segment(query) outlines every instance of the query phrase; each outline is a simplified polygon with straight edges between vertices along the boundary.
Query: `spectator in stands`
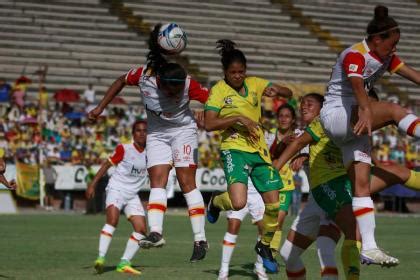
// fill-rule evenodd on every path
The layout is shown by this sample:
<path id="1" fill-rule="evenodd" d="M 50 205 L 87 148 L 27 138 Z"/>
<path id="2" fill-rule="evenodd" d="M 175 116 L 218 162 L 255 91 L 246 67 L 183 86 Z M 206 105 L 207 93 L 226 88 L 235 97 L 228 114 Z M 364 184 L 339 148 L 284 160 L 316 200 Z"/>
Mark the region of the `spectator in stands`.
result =
<path id="1" fill-rule="evenodd" d="M 47 158 L 43 163 L 42 167 L 42 171 L 44 176 L 45 184 L 45 188 L 44 206 L 47 211 L 51 211 L 54 209 L 53 206 L 53 202 L 55 191 L 55 184 L 57 177 L 57 173 L 53 167 L 52 167 L 50 162 Z"/>
<path id="2" fill-rule="evenodd" d="M 7 107 L 9 106 L 11 90 L 11 86 L 2 78 L 0 78 L 0 116 L 3 116 L 5 112 Z"/>
<path id="3" fill-rule="evenodd" d="M 95 103 L 95 89 L 94 91 L 92 83 L 89 83 L 87 89 L 85 89 L 83 94 L 83 98 L 86 103 L 86 105 L 90 105 Z"/>

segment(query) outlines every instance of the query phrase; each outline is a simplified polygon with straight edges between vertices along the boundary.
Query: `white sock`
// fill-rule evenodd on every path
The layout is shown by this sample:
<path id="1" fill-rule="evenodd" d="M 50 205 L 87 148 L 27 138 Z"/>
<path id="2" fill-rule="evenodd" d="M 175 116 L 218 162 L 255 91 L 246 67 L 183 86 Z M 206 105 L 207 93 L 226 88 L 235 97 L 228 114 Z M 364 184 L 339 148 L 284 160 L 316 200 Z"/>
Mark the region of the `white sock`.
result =
<path id="1" fill-rule="evenodd" d="M 122 260 L 124 260 L 131 261 L 131 260 L 139 249 L 139 245 L 138 244 L 141 239 L 145 238 L 145 236 L 143 234 L 135 232 L 133 232 L 127 242 L 125 250 L 121 259 Z"/>
<path id="2" fill-rule="evenodd" d="M 375 229 L 376 223 L 375 225 L 374 205 L 372 200 L 369 196 L 367 197 L 353 197 L 353 201 L 352 203 L 353 207 L 353 211 L 357 221 L 362 240 L 362 250 L 368 250 L 373 249 L 378 247 L 375 240 Z"/>
<path id="3" fill-rule="evenodd" d="M 418 138 L 420 138 L 420 120 L 416 115 L 412 114 L 408 114 L 403 118 L 402 118 L 398 124 L 398 128 L 405 133 L 406 133 L 411 136 Z"/>
<path id="4" fill-rule="evenodd" d="M 335 259 L 335 252 L 336 242 L 329 237 L 323 236 L 318 236 L 316 240 L 317 247 L 317 251 L 320 263 L 321 269 L 321 279 L 338 279 L 338 274 L 337 265 Z"/>
<path id="5" fill-rule="evenodd" d="M 153 187 L 150 192 L 148 205 L 147 207 L 148 211 L 147 213 L 150 232 L 157 232 L 162 235 L 163 229 L 163 221 L 165 212 L 167 208 L 167 201 L 166 190 L 162 188 L 157 188 Z"/>
<path id="6" fill-rule="evenodd" d="M 300 256 L 305 250 L 296 246 L 288 240 L 286 239 L 283 244 L 280 250 L 280 254 L 285 262 L 286 268 L 286 273 L 289 279 L 306 279 L 306 272 L 305 267 L 302 261 Z"/>
<path id="7" fill-rule="evenodd" d="M 220 271 L 228 272 L 229 270 L 230 261 L 236 244 L 237 235 L 230 234 L 229 232 L 226 232 L 224 237 L 223 244 L 222 256 L 221 267 Z"/>
<path id="8" fill-rule="evenodd" d="M 99 257 L 105 257 L 108 250 L 110 244 L 112 240 L 112 236 L 116 228 L 108 224 L 105 224 L 101 231 L 100 237 L 99 240 Z"/>
<path id="9" fill-rule="evenodd" d="M 194 241 L 206 240 L 204 225 L 205 227 L 205 208 L 203 198 L 199 190 L 195 189 L 188 193 L 184 194 L 185 199 L 188 206 L 189 215 L 191 223 L 194 236 Z"/>

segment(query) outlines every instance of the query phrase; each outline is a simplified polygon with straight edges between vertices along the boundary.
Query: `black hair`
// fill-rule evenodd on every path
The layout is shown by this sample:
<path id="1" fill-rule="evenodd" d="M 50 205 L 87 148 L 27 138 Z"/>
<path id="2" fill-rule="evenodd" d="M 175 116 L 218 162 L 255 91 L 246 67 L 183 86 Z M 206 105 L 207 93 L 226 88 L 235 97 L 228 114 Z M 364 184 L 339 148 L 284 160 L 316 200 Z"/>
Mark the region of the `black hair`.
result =
<path id="1" fill-rule="evenodd" d="M 221 39 L 216 42 L 216 48 L 219 49 L 219 53 L 221 56 L 221 60 L 223 67 L 224 70 L 227 70 L 230 65 L 235 62 L 238 62 L 242 64 L 246 67 L 247 62 L 246 58 L 244 54 L 241 50 L 235 48 L 236 44 L 232 41 L 227 39 Z"/>
<path id="2" fill-rule="evenodd" d="M 325 99 L 323 95 L 313 92 L 315 93 L 309 93 L 303 96 L 303 98 L 311 97 L 315 99 L 316 101 L 320 103 L 321 107 L 323 106 L 323 103 Z"/>
<path id="3" fill-rule="evenodd" d="M 377 89 L 373 87 L 374 88 L 371 88 L 368 92 L 368 96 L 373 99 L 377 101 L 379 101 L 379 97 L 377 93 Z"/>
<path id="4" fill-rule="evenodd" d="M 163 49 L 159 46 L 158 41 L 159 31 L 162 25 L 163 24 L 156 24 L 153 30 L 150 34 L 148 42 L 149 48 L 149 52 L 147 55 L 147 69 L 153 73 L 160 77 L 161 83 L 165 85 L 176 85 L 185 83 L 185 80 L 187 75 L 185 69 L 180 65 L 176 63 L 169 63 L 163 55 L 165 53 Z"/>
<path id="5" fill-rule="evenodd" d="M 138 124 L 143 124 L 147 126 L 147 122 L 144 120 L 138 120 L 134 122 L 132 126 L 132 134 L 134 134 L 135 129 Z"/>
<path id="6" fill-rule="evenodd" d="M 373 36 L 378 35 L 383 39 L 389 38 L 392 33 L 400 33 L 398 26 L 398 24 L 393 18 L 388 15 L 388 7 L 381 5 L 377 5 L 374 10 L 374 17 L 369 23 L 366 31 L 368 35 L 368 40 L 371 40 Z"/>
<path id="7" fill-rule="evenodd" d="M 280 111 L 284 109 L 288 109 L 291 113 L 294 120 L 296 120 L 296 114 L 295 110 L 290 104 L 286 103 L 282 105 L 278 108 L 278 109 L 276 114 L 278 118 Z"/>

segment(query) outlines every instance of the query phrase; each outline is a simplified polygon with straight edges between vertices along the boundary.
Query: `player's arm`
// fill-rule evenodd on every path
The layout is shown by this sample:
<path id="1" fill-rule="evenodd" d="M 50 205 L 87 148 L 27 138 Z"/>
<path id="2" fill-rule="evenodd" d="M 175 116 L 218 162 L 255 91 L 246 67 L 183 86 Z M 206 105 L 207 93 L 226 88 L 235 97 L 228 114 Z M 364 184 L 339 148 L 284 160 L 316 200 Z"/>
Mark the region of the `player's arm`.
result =
<path id="1" fill-rule="evenodd" d="M 278 158 L 273 161 L 273 165 L 276 169 L 280 170 L 285 164 L 305 147 L 305 146 L 310 144 L 313 140 L 312 136 L 307 132 L 304 132 L 302 135 L 297 138 L 291 143 L 285 149 Z"/>
<path id="2" fill-rule="evenodd" d="M 293 93 L 289 88 L 275 84 L 271 84 L 264 89 L 263 95 L 269 97 L 277 97 L 277 96 L 281 97 L 288 98 L 292 97 Z"/>
<path id="3" fill-rule="evenodd" d="M 88 119 L 92 121 L 96 120 L 101 114 L 107 106 L 120 91 L 125 87 L 126 83 L 125 78 L 126 80 L 126 75 L 122 75 L 114 81 L 112 85 L 110 86 L 102 99 L 98 105 L 98 106 L 88 113 Z"/>
<path id="4" fill-rule="evenodd" d="M 107 160 L 103 162 L 100 168 L 94 177 L 92 181 L 93 182 L 90 182 L 88 186 L 85 194 L 87 199 L 90 199 L 94 197 L 95 195 L 95 190 L 98 183 L 101 178 L 105 175 L 108 170 L 112 165 L 112 163 L 108 160 Z"/>
<path id="5" fill-rule="evenodd" d="M 12 190 L 16 189 L 16 184 L 14 180 L 8 181 L 3 174 L 0 174 L 0 183 L 7 187 L 7 188 Z"/>
<path id="6" fill-rule="evenodd" d="M 418 85 L 420 85 L 420 71 L 418 71 L 405 64 L 404 63 L 396 72 L 397 74 L 417 84 Z"/>

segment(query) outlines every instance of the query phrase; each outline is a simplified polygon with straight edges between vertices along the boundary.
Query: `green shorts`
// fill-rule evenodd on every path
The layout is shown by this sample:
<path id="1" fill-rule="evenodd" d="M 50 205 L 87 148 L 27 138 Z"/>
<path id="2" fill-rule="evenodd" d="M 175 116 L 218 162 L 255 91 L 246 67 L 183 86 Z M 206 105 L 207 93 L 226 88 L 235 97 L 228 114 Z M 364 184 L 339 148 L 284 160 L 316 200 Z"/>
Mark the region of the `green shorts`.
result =
<path id="1" fill-rule="evenodd" d="M 257 190 L 261 193 L 283 188 L 283 184 L 277 170 L 272 167 L 272 165 L 264 161 L 258 153 L 252 153 L 235 150 L 221 150 L 221 158 L 223 163 L 223 167 L 228 187 L 235 183 L 242 183 L 248 186 L 248 177 L 250 177 L 252 182 Z"/>
<path id="2" fill-rule="evenodd" d="M 286 212 L 288 212 L 289 208 L 290 205 L 292 200 L 292 196 L 293 190 L 289 190 L 291 191 L 283 191 L 279 192 L 280 210 Z"/>
<path id="3" fill-rule="evenodd" d="M 352 192 L 351 183 L 347 175 L 344 175 L 333 179 L 312 189 L 311 191 L 314 199 L 321 208 L 328 214 L 329 218 L 334 219 L 337 213 L 344 205 L 348 204 L 352 204 Z"/>

